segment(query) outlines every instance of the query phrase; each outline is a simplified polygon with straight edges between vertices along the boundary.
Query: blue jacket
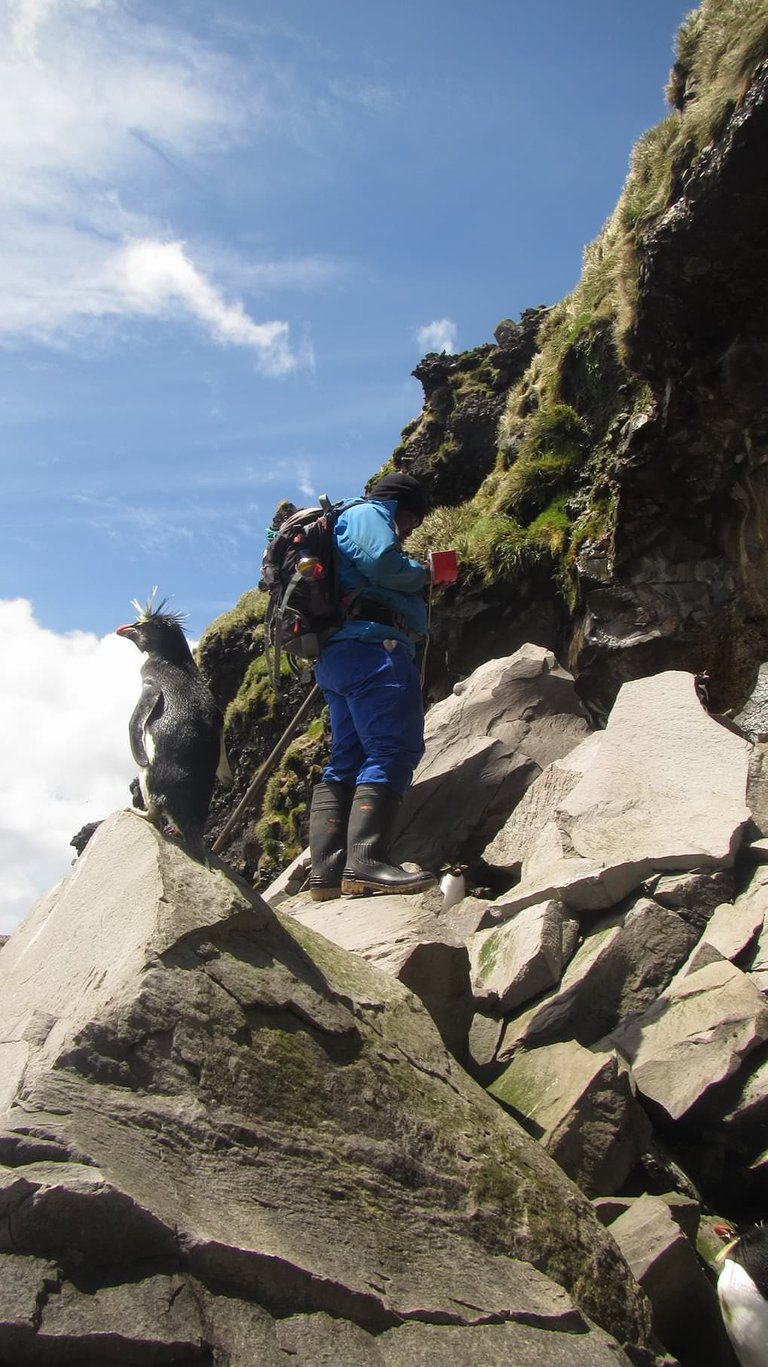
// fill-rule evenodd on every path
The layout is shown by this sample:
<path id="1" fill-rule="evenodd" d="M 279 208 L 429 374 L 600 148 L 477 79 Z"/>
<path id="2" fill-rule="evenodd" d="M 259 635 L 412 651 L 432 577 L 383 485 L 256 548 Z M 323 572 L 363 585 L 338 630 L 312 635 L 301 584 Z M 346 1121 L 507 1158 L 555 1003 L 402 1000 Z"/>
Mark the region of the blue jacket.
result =
<path id="1" fill-rule="evenodd" d="M 361 501 L 353 503 L 340 514 L 335 525 L 334 534 L 338 558 L 339 587 L 342 595 L 357 594 L 389 608 L 403 619 L 405 630 L 363 619 L 351 619 L 334 635 L 330 644 L 343 640 L 359 640 L 375 643 L 388 639 L 401 640 L 413 649 L 414 643 L 427 633 L 427 607 L 422 591 L 428 580 L 427 571 L 421 563 L 408 557 L 401 548 L 395 521 L 396 501 Z"/>

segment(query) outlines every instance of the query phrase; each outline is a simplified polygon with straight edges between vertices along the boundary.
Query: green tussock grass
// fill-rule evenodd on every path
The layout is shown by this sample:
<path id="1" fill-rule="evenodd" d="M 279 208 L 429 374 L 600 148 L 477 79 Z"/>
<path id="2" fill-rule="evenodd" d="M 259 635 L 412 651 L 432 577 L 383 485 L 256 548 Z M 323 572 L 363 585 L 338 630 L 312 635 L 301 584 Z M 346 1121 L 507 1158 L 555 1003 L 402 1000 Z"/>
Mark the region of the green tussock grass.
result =
<path id="1" fill-rule="evenodd" d="M 203 650 L 213 636 L 224 638 L 255 628 L 264 621 L 268 602 L 268 595 L 257 589 L 250 589 L 241 596 L 234 608 L 214 620 L 205 630 L 200 638 L 199 649 Z"/>
<path id="2" fill-rule="evenodd" d="M 615 425 L 652 403 L 647 386 L 629 368 L 629 341 L 635 321 L 638 297 L 638 257 L 645 235 L 681 194 L 687 174 L 695 172 L 697 159 L 721 136 L 730 116 L 743 98 L 759 63 L 768 58 L 768 0 L 707 0 L 684 20 L 678 34 L 668 96 L 675 109 L 640 139 L 632 153 L 628 175 L 618 204 L 598 238 L 585 249 L 581 276 L 572 294 L 551 310 L 539 333 L 539 351 L 525 375 L 509 394 L 498 432 L 498 470 L 476 499 L 511 517 L 526 530 L 525 555 L 532 555 L 543 536 L 539 517 L 557 507 L 562 537 L 563 572 L 571 575 L 579 550 L 591 543 L 603 545 L 611 539 L 617 497 L 611 486 Z M 549 554 L 559 555 L 556 536 L 545 536 Z M 508 536 L 505 552 L 518 537 Z"/>
<path id="3" fill-rule="evenodd" d="M 256 827 L 256 835 L 260 845 L 259 878 L 261 882 L 269 881 L 299 854 L 304 846 L 308 822 L 308 813 L 313 787 L 320 779 L 327 756 L 329 740 L 328 710 L 324 708 L 320 716 L 310 723 L 305 733 L 291 743 L 266 787 L 261 815 Z"/>
<path id="4" fill-rule="evenodd" d="M 562 502 L 557 500 L 541 511 L 529 527 L 523 527 L 514 517 L 482 504 L 477 499 L 457 507 L 439 508 L 428 515 L 421 527 L 408 539 L 408 553 L 417 558 L 424 556 L 429 549 L 453 549 L 456 553 L 462 581 L 466 586 L 475 583 L 513 582 L 517 577 L 563 551 L 568 537 L 568 517 Z"/>

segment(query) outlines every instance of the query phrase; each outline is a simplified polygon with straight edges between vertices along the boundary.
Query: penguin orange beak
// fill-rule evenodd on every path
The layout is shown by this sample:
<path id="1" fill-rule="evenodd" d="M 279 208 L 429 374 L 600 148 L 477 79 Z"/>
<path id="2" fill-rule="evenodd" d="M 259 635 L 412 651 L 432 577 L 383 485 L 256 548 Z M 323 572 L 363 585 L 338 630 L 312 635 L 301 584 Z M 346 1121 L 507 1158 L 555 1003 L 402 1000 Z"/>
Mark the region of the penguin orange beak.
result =
<path id="1" fill-rule="evenodd" d="M 117 628 L 115 634 L 132 639 L 135 635 L 136 627 L 132 624 L 126 624 Z"/>

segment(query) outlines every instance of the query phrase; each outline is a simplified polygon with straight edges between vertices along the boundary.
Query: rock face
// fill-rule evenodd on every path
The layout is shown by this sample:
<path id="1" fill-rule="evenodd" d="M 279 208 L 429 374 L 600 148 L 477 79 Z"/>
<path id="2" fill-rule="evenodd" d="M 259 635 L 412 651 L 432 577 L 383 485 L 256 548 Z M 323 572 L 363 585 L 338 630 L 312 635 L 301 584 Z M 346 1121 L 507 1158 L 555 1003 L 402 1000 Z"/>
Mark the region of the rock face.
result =
<path id="1" fill-rule="evenodd" d="M 672 671 L 624 685 L 604 731 L 595 735 L 550 768 L 543 795 L 533 789 L 485 851 L 486 861 L 508 867 L 522 857 L 522 880 L 514 895 L 519 906 L 559 892 L 566 903 L 579 909 L 611 905 L 654 871 L 730 865 L 750 814 L 745 801 L 749 756 L 748 742 L 712 721 L 699 703 L 692 675 Z M 548 808 L 551 818 L 542 824 L 541 813 Z"/>
<path id="2" fill-rule="evenodd" d="M 413 991 L 427 1008 L 447 1046 L 455 1053 L 462 1055 L 473 1011 L 467 947 L 442 919 L 422 904 L 426 898 L 379 896 L 370 901 L 363 912 L 359 900 L 343 897 L 327 903 L 299 903 L 293 913 L 297 921 L 343 948 L 359 955 L 369 963 L 396 978 Z"/>
<path id="3" fill-rule="evenodd" d="M 18 1364 L 106 1367 L 106 1363 L 195 1363 L 239 1367 L 280 1362 L 374 1364 L 533 1362 L 591 1367 L 651 1362 L 644 1302 L 589 1206 L 550 1160 L 448 1057 L 427 1014 L 403 986 L 271 909 L 219 870 L 205 871 L 131 812 L 104 821 L 70 878 L 40 903 L 0 956 L 2 1131 L 0 1135 L 0 1358 Z"/>
<path id="4" fill-rule="evenodd" d="M 426 752 L 403 802 L 393 854 L 398 861 L 414 861 L 433 868 L 445 860 L 475 859 L 516 806 L 528 785 L 551 763 L 565 755 L 589 734 L 592 727 L 574 690 L 572 678 L 546 649 L 528 644 L 507 658 L 491 660 L 454 688 L 452 696 L 434 706 L 427 715 L 425 730 Z M 473 802 L 467 803 L 467 791 L 472 790 Z"/>
<path id="5" fill-rule="evenodd" d="M 654 1326 L 661 1339 L 684 1359 L 701 1362 L 730 1361 L 730 1354 L 711 1286 L 696 1258 L 692 1243 L 686 1238 L 667 1203 L 657 1197 L 644 1196 L 634 1202 L 609 1227 L 628 1260 L 638 1280 L 651 1299 L 654 1309 Z"/>
<path id="6" fill-rule="evenodd" d="M 683 1116 L 713 1087 L 718 1086 L 738 1071 L 742 1059 L 768 1038 L 768 1006 L 747 975 L 723 959 L 687 973 L 679 974 L 651 1008 L 635 1017 L 612 1033 L 611 1039 L 631 1064 L 638 1090 L 674 1120 Z"/>
<path id="7" fill-rule="evenodd" d="M 650 1125 L 634 1097 L 627 1071 L 621 1069 L 615 1053 L 585 1049 L 573 1040 L 519 1053 L 488 1090 L 526 1120 L 551 1155 L 577 1184 L 590 1195 L 610 1194 L 620 1189 L 638 1160 L 649 1137 Z"/>

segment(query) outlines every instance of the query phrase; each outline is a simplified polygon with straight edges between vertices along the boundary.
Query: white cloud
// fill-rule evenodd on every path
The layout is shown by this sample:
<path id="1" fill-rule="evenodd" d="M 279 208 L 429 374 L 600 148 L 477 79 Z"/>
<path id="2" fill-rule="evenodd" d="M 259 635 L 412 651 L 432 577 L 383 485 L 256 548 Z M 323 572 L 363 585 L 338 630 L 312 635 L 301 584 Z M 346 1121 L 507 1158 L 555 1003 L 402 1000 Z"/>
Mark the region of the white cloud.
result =
<path id="1" fill-rule="evenodd" d="M 453 353 L 456 347 L 457 339 L 457 326 L 451 320 L 443 318 L 430 323 L 419 328 L 417 334 L 417 340 L 422 352 L 442 352 Z"/>
<path id="2" fill-rule="evenodd" d="M 286 321 L 254 322 L 241 302 L 212 281 L 210 267 L 148 205 L 202 157 L 233 144 L 269 117 L 265 104 L 234 61 L 195 42 L 186 33 L 136 18 L 130 9 L 110 0 L 0 0 L 0 20 L 9 39 L 0 47 L 0 172 L 4 193 L 0 210 L 0 283 L 4 304 L 0 317 L 0 338 L 68 342 L 96 323 L 115 318 L 193 318 L 218 344 L 252 349 L 262 370 L 279 375 L 306 358 L 291 351 Z M 297 274 L 311 272 L 309 260 L 297 266 Z"/>
<path id="3" fill-rule="evenodd" d="M 65 875 L 75 854 L 68 843 L 81 826 L 130 804 L 129 783 L 136 771 L 128 746 L 127 723 L 139 694 L 141 655 L 131 643 L 112 634 L 102 639 L 80 631 L 61 636 L 38 625 L 28 600 L 0 600 L 0 637 L 4 641 L 0 664 L 0 823 L 0 932 L 8 933 L 46 889 Z"/>
<path id="4" fill-rule="evenodd" d="M 163 316 L 178 311 L 187 312 L 207 326 L 214 339 L 221 343 L 254 348 L 259 353 L 264 368 L 272 373 L 283 373 L 293 367 L 295 360 L 288 343 L 288 324 L 281 322 L 253 323 L 239 302 L 227 303 L 189 259 L 181 243 L 144 239 L 128 244 L 108 265 L 108 275 L 116 300 L 127 306 L 125 310 Z"/>

